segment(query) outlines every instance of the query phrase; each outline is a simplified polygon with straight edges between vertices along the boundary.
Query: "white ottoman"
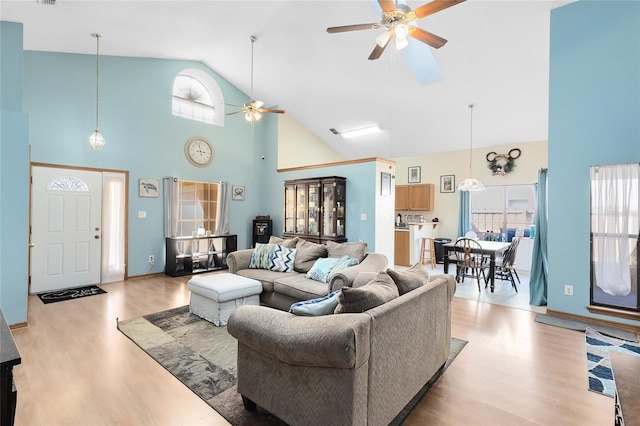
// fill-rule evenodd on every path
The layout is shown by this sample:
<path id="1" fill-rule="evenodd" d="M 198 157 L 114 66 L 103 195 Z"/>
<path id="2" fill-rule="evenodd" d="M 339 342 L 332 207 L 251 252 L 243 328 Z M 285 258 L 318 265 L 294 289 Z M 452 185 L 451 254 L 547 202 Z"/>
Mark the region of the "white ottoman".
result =
<path id="1" fill-rule="evenodd" d="M 188 287 L 191 293 L 190 300 L 190 312 L 218 326 L 225 326 L 230 315 L 240 305 L 259 305 L 259 295 L 262 291 L 262 286 L 259 281 L 233 274 L 223 273 L 205 276 L 196 276 L 189 280 Z"/>

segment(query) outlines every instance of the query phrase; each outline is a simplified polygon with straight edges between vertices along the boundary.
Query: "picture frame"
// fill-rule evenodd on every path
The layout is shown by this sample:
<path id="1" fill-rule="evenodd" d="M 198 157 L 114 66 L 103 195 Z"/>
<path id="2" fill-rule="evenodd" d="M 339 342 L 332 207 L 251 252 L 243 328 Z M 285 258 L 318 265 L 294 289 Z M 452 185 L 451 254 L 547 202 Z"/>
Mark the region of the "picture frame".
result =
<path id="1" fill-rule="evenodd" d="M 232 200 L 240 201 L 244 201 L 245 199 L 245 186 L 242 186 L 232 185 Z"/>
<path id="2" fill-rule="evenodd" d="M 391 194 L 391 175 L 390 173 L 382 172 L 381 175 L 381 192 L 380 192 L 382 196 L 390 196 Z"/>
<path id="3" fill-rule="evenodd" d="M 139 178 L 139 197 L 152 198 L 157 198 L 159 195 L 159 180 L 155 179 Z"/>
<path id="4" fill-rule="evenodd" d="M 440 177 L 440 192 L 443 193 L 454 193 L 455 191 L 455 175 L 443 175 L 441 176 Z"/>
<path id="5" fill-rule="evenodd" d="M 408 183 L 420 183 L 421 181 L 421 167 L 419 166 L 413 166 L 408 168 Z"/>

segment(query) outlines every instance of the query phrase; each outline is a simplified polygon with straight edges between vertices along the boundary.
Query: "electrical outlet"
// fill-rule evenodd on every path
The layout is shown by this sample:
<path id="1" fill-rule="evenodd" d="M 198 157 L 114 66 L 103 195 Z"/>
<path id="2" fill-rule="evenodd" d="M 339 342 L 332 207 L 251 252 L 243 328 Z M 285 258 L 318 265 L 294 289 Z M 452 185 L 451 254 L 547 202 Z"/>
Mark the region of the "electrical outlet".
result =
<path id="1" fill-rule="evenodd" d="M 573 286 L 571 285 L 565 285 L 564 290 L 564 294 L 567 296 L 573 296 Z"/>
<path id="2" fill-rule="evenodd" d="M 154 255 L 149 255 L 148 262 L 153 265 L 155 263 L 155 259 Z"/>

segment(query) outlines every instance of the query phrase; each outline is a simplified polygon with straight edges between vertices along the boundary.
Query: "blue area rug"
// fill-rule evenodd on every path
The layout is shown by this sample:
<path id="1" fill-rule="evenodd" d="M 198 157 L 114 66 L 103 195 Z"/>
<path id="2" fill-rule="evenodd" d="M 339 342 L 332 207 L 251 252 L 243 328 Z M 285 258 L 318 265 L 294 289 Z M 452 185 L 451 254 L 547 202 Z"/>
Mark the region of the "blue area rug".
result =
<path id="1" fill-rule="evenodd" d="M 640 356 L 640 345 L 638 344 L 604 335 L 591 328 L 587 328 L 585 333 L 586 341 L 587 365 L 587 370 L 589 390 L 594 392 L 601 393 L 608 396 L 613 397 L 615 393 L 615 388 L 609 355 L 610 350 L 632 355 Z"/>

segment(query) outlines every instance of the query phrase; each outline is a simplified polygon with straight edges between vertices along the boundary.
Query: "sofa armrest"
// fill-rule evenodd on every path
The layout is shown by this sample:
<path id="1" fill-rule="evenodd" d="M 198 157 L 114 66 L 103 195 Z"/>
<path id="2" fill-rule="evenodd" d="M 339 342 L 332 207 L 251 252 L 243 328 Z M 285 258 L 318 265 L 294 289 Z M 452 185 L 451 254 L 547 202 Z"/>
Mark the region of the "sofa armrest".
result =
<path id="1" fill-rule="evenodd" d="M 369 359 L 369 346 L 370 318 L 365 314 L 344 314 L 313 317 L 300 316 L 261 306 L 244 305 L 235 310 L 229 318 L 227 328 L 228 332 L 240 342 L 269 357 L 291 365 L 318 367 L 352 369 L 360 366 Z"/>
<path id="2" fill-rule="evenodd" d="M 236 273 L 240 270 L 249 268 L 250 261 L 253 253 L 255 249 L 245 249 L 232 252 L 227 255 L 227 264 L 230 273 Z"/>
<path id="3" fill-rule="evenodd" d="M 428 280 L 431 282 L 437 279 L 442 278 L 446 279 L 447 283 L 447 289 L 448 299 L 450 303 L 453 299 L 454 295 L 456 291 L 456 282 L 454 276 L 450 274 L 440 274 L 436 275 L 431 275 Z"/>
<path id="4" fill-rule="evenodd" d="M 368 253 L 362 262 L 357 265 L 347 268 L 343 271 L 332 276 L 332 277 L 329 283 L 331 292 L 341 289 L 343 287 L 350 287 L 358 274 L 362 272 L 379 272 L 386 269 L 388 262 L 386 256 L 380 253 Z"/>

